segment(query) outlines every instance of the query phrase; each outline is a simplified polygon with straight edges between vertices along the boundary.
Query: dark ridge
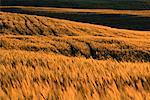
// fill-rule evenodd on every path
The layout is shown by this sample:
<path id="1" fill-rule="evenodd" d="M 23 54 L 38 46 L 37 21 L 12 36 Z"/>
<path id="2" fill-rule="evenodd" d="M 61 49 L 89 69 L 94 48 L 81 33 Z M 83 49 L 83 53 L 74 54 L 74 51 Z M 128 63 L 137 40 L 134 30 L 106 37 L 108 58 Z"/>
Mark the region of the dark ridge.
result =
<path id="1" fill-rule="evenodd" d="M 131 10 L 149 10 L 150 8 L 150 1 L 148 0 L 11 0 L 11 3 L 10 0 L 1 0 L 0 6 L 33 6 L 37 7 L 35 6 L 42 7 L 54 7 L 71 8 L 76 8 L 93 9 L 117 9 L 124 10 L 122 9 Z"/>

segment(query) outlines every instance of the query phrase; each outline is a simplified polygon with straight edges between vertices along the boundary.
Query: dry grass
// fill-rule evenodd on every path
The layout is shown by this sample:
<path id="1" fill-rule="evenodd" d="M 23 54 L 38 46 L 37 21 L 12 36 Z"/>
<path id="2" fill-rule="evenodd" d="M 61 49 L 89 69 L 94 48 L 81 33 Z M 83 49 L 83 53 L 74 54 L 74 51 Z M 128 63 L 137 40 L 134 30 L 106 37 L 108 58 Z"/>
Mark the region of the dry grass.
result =
<path id="1" fill-rule="evenodd" d="M 53 18 L 35 16 L 18 14 L 8 13 L 1 13 L 1 31 L 0 44 L 1 48 L 10 49 L 19 49 L 29 51 L 38 51 L 51 52 L 61 54 L 68 56 L 82 56 L 87 58 L 91 57 L 95 59 L 107 59 L 111 58 L 115 59 L 119 61 L 121 60 L 132 61 L 150 61 L 149 57 L 150 55 L 150 35 L 148 31 L 147 32 L 133 31 L 120 29 L 116 29 L 108 27 L 88 24 L 73 22 L 65 20 L 51 19 Z"/>
<path id="2" fill-rule="evenodd" d="M 13 13 L 0 12 L 0 29 L 1 27 L 0 33 L 2 34 L 21 35 L 43 35 L 47 36 L 51 35 L 56 36 L 83 36 L 87 35 L 94 36 L 113 37 L 131 37 L 142 38 L 140 37 L 149 38 L 150 36 L 149 31 L 134 31 L 121 29 L 117 29 L 104 26 L 100 25 L 87 24 L 83 23 L 73 22 L 74 21 L 61 20 L 47 17 L 43 17 L 32 15 L 21 14 Z"/>
<path id="3" fill-rule="evenodd" d="M 149 32 L 135 31 L 119 29 L 96 25 L 80 23 L 44 17 L 33 16 L 29 15 L 8 13 L 0 12 L 0 82 L 0 100 L 14 99 L 15 100 L 20 99 L 20 100 L 24 99 L 35 100 L 39 99 L 58 100 L 100 100 L 98 99 L 107 100 L 149 100 L 150 94 L 150 36 Z"/>
<path id="4" fill-rule="evenodd" d="M 139 62 L 135 63 L 128 62 L 118 62 L 111 60 L 103 61 L 90 59 L 80 58 L 67 57 L 51 54 L 40 53 L 30 52 L 15 50 L 1 50 L 0 55 L 1 56 L 0 61 L 0 80 L 1 78 L 0 85 L 1 85 L 0 92 L 0 99 L 25 99 L 39 99 L 66 100 L 83 100 L 87 99 L 90 100 L 101 99 L 106 100 L 104 99 L 110 100 L 108 99 L 116 100 L 120 99 L 125 100 L 149 100 L 150 94 L 150 63 Z"/>
<path id="5" fill-rule="evenodd" d="M 17 50 L 34 51 L 36 52 L 55 53 L 67 56 L 84 57 L 89 58 L 91 57 L 95 59 L 102 59 L 106 60 L 107 59 L 112 58 L 118 61 L 144 61 L 148 62 L 150 61 L 149 56 L 150 58 L 150 45 L 149 47 L 150 42 L 146 40 L 150 40 L 149 39 L 141 40 L 142 39 L 119 38 L 121 39 L 110 37 L 112 38 L 108 37 L 88 36 L 70 36 L 60 37 L 50 36 L 48 37 L 44 36 L 38 37 L 40 36 L 14 36 L 6 35 L 0 37 L 0 47 L 7 50 L 11 50 L 13 49 Z"/>

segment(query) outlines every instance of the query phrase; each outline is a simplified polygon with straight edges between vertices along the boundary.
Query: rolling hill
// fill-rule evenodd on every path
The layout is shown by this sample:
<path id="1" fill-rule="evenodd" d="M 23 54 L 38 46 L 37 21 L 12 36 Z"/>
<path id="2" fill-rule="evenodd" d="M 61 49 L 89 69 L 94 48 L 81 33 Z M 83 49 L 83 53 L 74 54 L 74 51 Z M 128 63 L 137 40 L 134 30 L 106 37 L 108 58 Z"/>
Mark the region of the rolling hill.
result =
<path id="1" fill-rule="evenodd" d="M 78 56 L 91 57 L 97 59 L 105 59 L 112 58 L 117 60 L 121 60 L 142 61 L 142 60 L 146 61 L 150 61 L 149 56 L 150 56 L 150 52 L 149 43 L 150 35 L 148 31 L 147 32 L 133 31 L 128 30 L 118 29 L 102 26 L 81 23 L 64 20 L 55 19 L 46 17 L 42 17 L 30 15 L 26 15 L 1 12 L 1 25 L 1 46 L 2 48 L 19 49 L 27 50 L 32 51 L 40 51 L 57 52 L 64 55 L 71 56 Z M 13 35 L 11 38 L 7 37 L 7 35 Z M 18 37 L 16 36 L 21 35 L 21 37 L 16 38 Z M 22 39 L 24 38 L 25 35 L 26 39 Z M 38 40 L 43 40 L 44 41 L 40 41 Z M 31 42 L 34 41 L 33 43 Z"/>
<path id="2" fill-rule="evenodd" d="M 121 10 L 103 9 L 80 9 L 66 8 L 62 8 L 44 7 L 35 7 L 17 6 L 0 6 L 1 11 L 8 12 L 18 13 L 34 15 L 51 17 L 54 18 L 64 19 L 74 21 L 88 23 L 94 24 L 107 26 L 122 29 L 138 30 L 145 31 L 150 31 L 150 27 L 149 22 L 150 24 L 150 11 L 148 10 Z"/>

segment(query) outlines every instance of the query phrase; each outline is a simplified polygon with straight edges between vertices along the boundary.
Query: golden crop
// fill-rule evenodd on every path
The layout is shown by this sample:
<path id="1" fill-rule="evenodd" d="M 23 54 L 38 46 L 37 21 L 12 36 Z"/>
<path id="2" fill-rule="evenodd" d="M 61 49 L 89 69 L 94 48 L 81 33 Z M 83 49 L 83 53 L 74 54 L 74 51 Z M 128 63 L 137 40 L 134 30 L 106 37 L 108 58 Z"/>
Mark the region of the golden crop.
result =
<path id="1" fill-rule="evenodd" d="M 10 99 L 15 100 L 19 99 L 20 100 L 24 99 L 35 100 L 50 100 L 100 100 L 98 99 L 106 100 L 150 100 L 150 35 L 148 31 L 147 32 L 118 29 L 97 25 L 87 24 L 68 21 L 44 17 L 33 16 L 29 15 L 8 13 L 0 12 L 0 99 L 5 100 Z"/>

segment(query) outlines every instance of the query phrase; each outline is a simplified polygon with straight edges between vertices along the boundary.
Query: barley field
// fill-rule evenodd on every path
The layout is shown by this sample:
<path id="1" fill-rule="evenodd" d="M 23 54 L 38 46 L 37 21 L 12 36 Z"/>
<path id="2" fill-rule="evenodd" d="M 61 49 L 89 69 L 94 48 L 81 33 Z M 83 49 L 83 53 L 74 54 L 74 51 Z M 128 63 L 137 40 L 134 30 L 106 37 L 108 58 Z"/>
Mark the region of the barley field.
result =
<path id="1" fill-rule="evenodd" d="M 41 16 L 14 13 L 0 12 L 0 100 L 62 100 L 150 100 L 150 36 L 149 31 L 139 31 L 113 28 L 100 25 L 89 24 L 57 19 Z"/>
<path id="2" fill-rule="evenodd" d="M 99 100 L 99 99 L 106 100 L 112 99 L 113 100 L 149 100 L 150 94 L 150 62 L 139 62 L 135 63 L 129 62 L 118 62 L 114 60 L 101 60 L 87 59 L 78 57 L 67 57 L 59 55 L 40 53 L 42 52 L 37 52 L 14 50 L 4 50 L 2 49 L 0 53 L 1 58 L 0 59 L 0 70 L 1 80 L 0 97 L 2 100 L 11 99 L 25 99 L 32 100 L 30 99 L 38 100 L 36 99 L 44 100 L 48 99 L 53 100 Z"/>

